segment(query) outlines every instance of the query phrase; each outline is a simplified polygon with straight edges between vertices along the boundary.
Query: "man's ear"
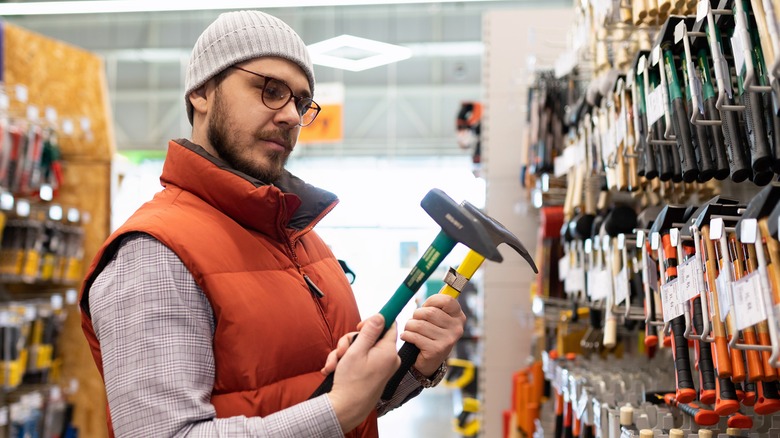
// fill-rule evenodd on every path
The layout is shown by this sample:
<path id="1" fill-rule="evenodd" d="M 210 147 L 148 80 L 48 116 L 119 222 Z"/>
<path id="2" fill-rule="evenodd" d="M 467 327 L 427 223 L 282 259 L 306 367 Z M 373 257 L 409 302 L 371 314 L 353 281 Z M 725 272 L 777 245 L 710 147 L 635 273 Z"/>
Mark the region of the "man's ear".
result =
<path id="1" fill-rule="evenodd" d="M 193 115 L 199 112 L 205 114 L 207 111 L 208 105 L 206 93 L 206 84 L 199 87 L 191 92 L 188 98 L 193 107 Z"/>

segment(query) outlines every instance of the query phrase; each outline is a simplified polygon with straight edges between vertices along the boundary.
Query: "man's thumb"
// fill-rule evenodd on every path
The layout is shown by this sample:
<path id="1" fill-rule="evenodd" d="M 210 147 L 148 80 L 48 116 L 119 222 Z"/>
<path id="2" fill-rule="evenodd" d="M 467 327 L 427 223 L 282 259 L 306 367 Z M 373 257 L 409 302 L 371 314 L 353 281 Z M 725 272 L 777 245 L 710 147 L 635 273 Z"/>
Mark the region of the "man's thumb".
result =
<path id="1" fill-rule="evenodd" d="M 366 350 L 370 349 L 378 340 L 384 328 L 384 317 L 380 314 L 376 314 L 365 320 L 359 333 L 353 344 L 353 347 Z"/>

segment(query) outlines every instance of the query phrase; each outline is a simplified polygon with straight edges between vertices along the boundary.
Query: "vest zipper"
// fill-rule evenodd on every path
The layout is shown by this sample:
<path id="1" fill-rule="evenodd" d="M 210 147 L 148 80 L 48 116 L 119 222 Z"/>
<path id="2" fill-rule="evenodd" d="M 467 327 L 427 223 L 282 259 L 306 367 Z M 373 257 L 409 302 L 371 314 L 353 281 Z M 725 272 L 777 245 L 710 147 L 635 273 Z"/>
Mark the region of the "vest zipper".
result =
<path id="1" fill-rule="evenodd" d="M 313 294 L 319 298 L 324 298 L 325 295 L 308 276 L 309 275 L 303 274 L 303 277 L 309 289 Z"/>

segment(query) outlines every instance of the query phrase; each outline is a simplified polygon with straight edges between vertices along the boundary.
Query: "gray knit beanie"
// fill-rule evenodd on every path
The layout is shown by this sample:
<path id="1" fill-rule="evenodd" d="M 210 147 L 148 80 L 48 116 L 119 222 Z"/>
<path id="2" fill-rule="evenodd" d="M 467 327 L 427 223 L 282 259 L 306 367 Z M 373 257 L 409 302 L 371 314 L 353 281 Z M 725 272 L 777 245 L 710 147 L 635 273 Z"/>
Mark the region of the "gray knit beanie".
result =
<path id="1" fill-rule="evenodd" d="M 236 11 L 221 14 L 199 37 L 193 49 L 187 70 L 185 84 L 185 101 L 189 122 L 193 122 L 193 108 L 188 98 L 189 94 L 228 67 L 255 58 L 270 56 L 280 57 L 291 61 L 299 65 L 307 77 L 311 91 L 313 94 L 315 81 L 312 63 L 306 46 L 298 34 L 288 25 L 276 17 L 257 11 Z"/>

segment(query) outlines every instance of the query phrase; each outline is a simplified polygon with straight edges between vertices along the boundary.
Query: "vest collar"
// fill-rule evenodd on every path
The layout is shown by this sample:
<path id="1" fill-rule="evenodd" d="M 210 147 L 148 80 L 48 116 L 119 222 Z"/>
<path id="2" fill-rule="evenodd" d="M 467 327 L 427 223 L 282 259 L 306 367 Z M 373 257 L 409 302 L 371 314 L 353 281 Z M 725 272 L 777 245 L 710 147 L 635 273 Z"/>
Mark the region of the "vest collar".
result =
<path id="1" fill-rule="evenodd" d="M 336 195 L 308 184 L 286 171 L 276 184 L 267 184 L 232 168 L 220 159 L 211 155 L 200 146 L 184 139 L 170 141 L 160 180 L 163 186 L 173 185 L 194 194 L 215 208 L 221 211 L 243 226 L 260 232 L 266 235 L 281 237 L 279 233 L 289 234 L 313 227 L 338 201 Z M 277 219 L 269 221 L 269 216 Z"/>

